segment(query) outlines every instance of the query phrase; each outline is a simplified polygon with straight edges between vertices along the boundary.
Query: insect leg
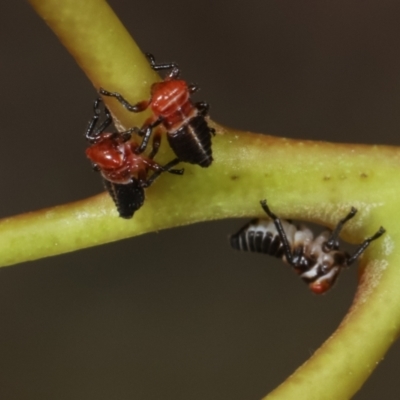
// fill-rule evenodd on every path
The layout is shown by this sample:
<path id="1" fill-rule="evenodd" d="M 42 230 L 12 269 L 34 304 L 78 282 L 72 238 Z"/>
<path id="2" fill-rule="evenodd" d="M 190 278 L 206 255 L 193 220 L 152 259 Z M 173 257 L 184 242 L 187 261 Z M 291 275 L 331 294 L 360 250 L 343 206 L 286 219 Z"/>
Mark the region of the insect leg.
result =
<path id="1" fill-rule="evenodd" d="M 142 128 L 138 131 L 138 134 L 143 137 L 142 142 L 135 153 L 140 154 L 146 150 L 144 149 L 146 149 L 152 133 L 152 130 L 162 122 L 162 118 L 160 117 L 152 122 L 146 122 Z M 159 150 L 157 149 L 156 153 Z M 151 121 L 151 117 L 150 120 Z"/>
<path id="2" fill-rule="evenodd" d="M 325 251 L 329 251 L 333 249 L 338 249 L 339 245 L 338 239 L 340 233 L 343 228 L 344 224 L 354 217 L 357 212 L 356 208 L 352 207 L 350 211 L 346 217 L 339 221 L 332 233 L 331 233 L 330 237 L 324 245 L 324 249 Z"/>
<path id="3" fill-rule="evenodd" d="M 178 169 L 172 169 L 172 167 L 178 164 L 181 160 L 177 158 L 168 163 L 161 168 L 165 169 L 163 170 L 172 174 L 179 175 L 183 175 L 184 173 L 184 168 Z"/>
<path id="4" fill-rule="evenodd" d="M 101 98 L 97 98 L 94 102 L 94 115 L 92 119 L 89 123 L 86 131 L 85 136 L 87 140 L 92 141 L 100 134 L 111 124 L 112 120 L 111 115 L 108 109 L 104 106 L 104 110 L 106 118 L 100 126 L 96 130 L 96 126 L 100 117 L 101 111 L 99 105 L 102 100 Z"/>
<path id="5" fill-rule="evenodd" d="M 267 200 L 261 200 L 260 203 L 263 209 L 266 213 L 273 221 L 276 228 L 282 241 L 286 258 L 288 262 L 289 263 L 293 265 L 293 254 L 287 238 L 287 236 L 284 230 L 280 219 L 273 213 L 272 213 L 267 204 Z"/>
<path id="6" fill-rule="evenodd" d="M 161 133 L 158 129 L 153 135 L 152 149 L 149 155 L 149 159 L 153 159 L 158 152 L 161 142 Z"/>
<path id="7" fill-rule="evenodd" d="M 140 129 L 137 127 L 133 127 L 125 131 L 122 131 L 118 132 L 118 136 L 119 134 L 123 140 L 123 142 L 129 142 L 127 141 L 131 140 L 132 134 L 133 132 L 138 133 Z"/>
<path id="8" fill-rule="evenodd" d="M 184 171 L 184 169 L 183 168 L 179 169 L 173 169 L 171 168 L 175 166 L 182 161 L 178 158 L 176 158 L 171 161 L 163 166 L 160 166 L 159 164 L 159 168 L 156 172 L 167 172 L 178 175 L 183 175 Z M 150 177 L 153 178 L 153 177 L 154 176 Z"/>
<path id="9" fill-rule="evenodd" d="M 175 79 L 179 77 L 180 71 L 180 70 L 177 64 L 173 62 L 169 63 L 160 64 L 156 64 L 155 59 L 155 57 L 150 53 L 145 53 L 145 54 L 148 59 L 151 66 L 153 70 L 157 71 L 162 70 L 166 70 L 171 69 L 171 71 L 168 75 L 169 80 L 170 79 Z"/>
<path id="10" fill-rule="evenodd" d="M 133 105 L 128 102 L 120 93 L 116 92 L 111 92 L 107 91 L 100 87 L 99 92 L 99 93 L 105 96 L 112 97 L 116 98 L 126 109 L 132 112 L 139 112 L 143 111 L 148 108 L 149 103 L 150 102 L 146 101 L 139 102 Z"/>
<path id="11" fill-rule="evenodd" d="M 351 265 L 365 250 L 370 244 L 373 241 L 377 239 L 385 233 L 387 231 L 382 227 L 380 227 L 378 231 L 372 236 L 368 238 L 361 243 L 359 248 L 357 249 L 353 255 L 348 258 L 347 259 L 346 263 L 347 265 Z"/>
<path id="12" fill-rule="evenodd" d="M 156 171 L 152 174 L 152 176 L 142 183 L 143 187 L 149 187 L 163 172 L 167 172 L 178 175 L 183 175 L 184 171 L 184 169 L 171 169 L 181 161 L 177 158 L 164 165 L 165 166 L 159 166 Z"/>

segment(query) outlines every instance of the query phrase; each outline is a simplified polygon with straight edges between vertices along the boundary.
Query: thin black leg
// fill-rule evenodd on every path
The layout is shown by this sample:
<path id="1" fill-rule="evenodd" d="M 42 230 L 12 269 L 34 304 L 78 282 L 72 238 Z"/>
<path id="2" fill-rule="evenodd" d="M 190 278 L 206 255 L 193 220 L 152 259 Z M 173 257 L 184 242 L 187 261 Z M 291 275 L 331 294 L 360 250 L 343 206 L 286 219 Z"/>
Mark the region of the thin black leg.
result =
<path id="1" fill-rule="evenodd" d="M 152 149 L 149 155 L 149 159 L 153 159 L 158 152 L 160 147 L 161 141 L 161 133 L 158 131 L 156 131 L 153 135 Z"/>
<path id="2" fill-rule="evenodd" d="M 175 79 L 179 77 L 180 71 L 180 70 L 177 64 L 173 62 L 169 63 L 160 64 L 156 64 L 155 59 L 155 57 L 150 53 L 145 53 L 145 54 L 148 59 L 151 66 L 153 70 L 157 71 L 162 70 L 171 70 L 171 72 L 169 72 L 168 77 L 171 79 Z"/>
<path id="3" fill-rule="evenodd" d="M 263 209 L 270 218 L 272 219 L 281 239 L 283 244 L 285 255 L 287 259 L 288 263 L 292 264 L 293 266 L 293 255 L 288 241 L 287 236 L 284 230 L 280 219 L 273 213 L 272 213 L 267 204 L 267 200 L 261 200 L 260 203 Z"/>
<path id="4" fill-rule="evenodd" d="M 167 172 L 178 175 L 183 175 L 184 171 L 184 169 L 171 169 L 181 161 L 177 158 L 164 165 L 165 166 L 160 166 L 160 169 L 159 169 L 153 173 L 151 177 L 146 180 L 143 184 L 143 187 L 149 187 L 163 172 Z"/>
<path id="5" fill-rule="evenodd" d="M 140 102 L 136 104 L 133 105 L 128 102 L 120 93 L 116 92 L 111 92 L 107 91 L 100 87 L 99 92 L 99 93 L 105 96 L 112 97 L 116 98 L 126 109 L 130 111 L 135 113 L 143 111 L 148 107 L 148 102 L 146 101 Z"/>
<path id="6" fill-rule="evenodd" d="M 159 166 L 161 167 L 160 170 L 162 172 L 168 172 L 172 174 L 179 175 L 183 175 L 184 173 L 184 169 L 172 169 L 172 167 L 173 167 L 181 162 L 181 160 L 177 158 L 176 158 L 171 161 L 163 166 Z"/>
<path id="7" fill-rule="evenodd" d="M 162 122 L 162 118 L 161 117 L 156 120 L 150 124 L 141 128 L 138 133 L 139 133 L 139 135 L 143 137 L 142 142 L 135 153 L 140 154 L 144 152 L 147 147 L 150 137 L 152 133 L 152 130 Z"/>
<path id="8" fill-rule="evenodd" d="M 119 136 L 120 134 L 124 142 L 131 140 L 132 134 L 134 132 L 138 133 L 139 129 L 138 127 L 133 127 L 129 129 L 128 130 L 119 132 Z"/>
<path id="9" fill-rule="evenodd" d="M 93 135 L 94 130 L 99 118 L 99 115 L 95 114 L 91 120 L 90 120 L 85 134 L 85 138 L 89 141 L 93 140 L 95 137 L 95 135 Z"/>
<path id="10" fill-rule="evenodd" d="M 101 114 L 100 106 L 99 106 L 102 101 L 102 98 L 97 98 L 94 102 L 94 115 L 92 119 L 89 123 L 86 131 L 85 136 L 88 141 L 92 141 L 96 139 L 96 137 L 102 133 L 112 122 L 112 118 L 110 113 L 108 109 L 104 106 L 104 111 L 106 119 L 102 123 L 96 130 L 96 126 Z"/>
<path id="11" fill-rule="evenodd" d="M 329 251 L 335 249 L 335 250 L 339 248 L 339 243 L 338 241 L 339 235 L 345 224 L 347 222 L 352 218 L 354 217 L 357 212 L 356 208 L 352 207 L 350 211 L 346 217 L 339 221 L 339 222 L 331 234 L 330 237 L 324 245 L 324 250 Z"/>
<path id="12" fill-rule="evenodd" d="M 363 253 L 370 244 L 373 241 L 377 239 L 385 233 L 387 231 L 382 227 L 380 227 L 378 231 L 372 236 L 368 238 L 361 243 L 359 248 L 357 249 L 353 255 L 349 257 L 346 261 L 347 265 L 351 265 L 354 261 L 356 261 L 359 256 Z"/>
<path id="13" fill-rule="evenodd" d="M 112 118 L 110 112 L 107 107 L 104 107 L 104 110 L 106 118 L 104 122 L 98 127 L 97 132 L 98 130 L 99 134 L 103 132 L 112 122 Z"/>

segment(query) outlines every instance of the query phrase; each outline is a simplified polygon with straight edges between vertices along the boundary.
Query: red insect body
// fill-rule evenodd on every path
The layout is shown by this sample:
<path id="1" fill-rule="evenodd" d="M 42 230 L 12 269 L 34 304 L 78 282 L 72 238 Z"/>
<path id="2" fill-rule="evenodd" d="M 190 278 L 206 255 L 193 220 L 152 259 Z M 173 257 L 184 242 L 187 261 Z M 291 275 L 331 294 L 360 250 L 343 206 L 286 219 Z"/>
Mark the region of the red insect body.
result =
<path id="1" fill-rule="evenodd" d="M 121 217 L 129 219 L 142 206 L 145 199 L 144 189 L 150 186 L 161 173 L 166 171 L 175 174 L 181 175 L 184 171 L 171 168 L 180 162 L 177 158 L 163 166 L 153 160 L 158 150 L 160 143 L 160 135 L 157 131 L 153 136 L 153 147 L 151 152 L 147 157 L 138 151 L 139 144 L 132 140 L 132 132 L 136 131 L 136 127 L 124 132 L 103 132 L 113 122 L 108 108 L 104 107 L 105 119 L 96 129 L 100 116 L 100 105 L 101 99 L 97 99 L 94 103 L 94 115 L 86 131 L 86 138 L 91 144 L 86 151 L 86 155 L 92 162 L 96 170 L 100 171 L 104 179 L 104 183 L 116 206 Z M 152 175 L 148 177 L 149 170 L 155 171 Z"/>
<path id="2" fill-rule="evenodd" d="M 163 125 L 167 132 L 167 138 L 169 143 L 179 160 L 206 167 L 210 166 L 212 162 L 211 137 L 215 133 L 214 129 L 210 128 L 205 119 L 209 106 L 204 102 L 193 103 L 190 96 L 199 88 L 194 85 L 188 85 L 184 80 L 178 79 L 179 70 L 176 64 L 155 64 L 154 56 L 148 55 L 153 70 L 171 70 L 169 74 L 165 77 L 164 81 L 153 84 L 151 88 L 151 98 L 147 101 L 143 101 L 133 105 L 124 99 L 121 94 L 100 89 L 102 95 L 114 97 L 128 110 L 134 112 L 141 112 L 148 108 L 152 110 L 152 115 L 144 124 L 138 132 L 144 138 L 137 152 L 141 153 L 145 150 L 153 129 L 158 125 Z"/>
<path id="3" fill-rule="evenodd" d="M 149 102 L 149 105 L 154 115 L 145 123 L 149 125 L 161 117 L 162 119 L 162 123 L 168 132 L 172 133 L 182 128 L 182 126 L 187 125 L 190 120 L 199 114 L 199 112 L 195 107 L 190 98 L 190 94 L 188 86 L 186 82 L 182 80 L 166 80 L 166 81 L 153 84 L 151 90 L 152 97 Z"/>
<path id="4" fill-rule="evenodd" d="M 156 162 L 141 154 L 136 154 L 135 150 L 140 146 L 136 143 L 131 141 L 126 141 L 121 134 L 115 133 L 103 133 L 95 138 L 95 142 L 86 150 L 86 155 L 100 170 L 103 177 L 109 181 L 115 183 L 126 184 L 130 182 L 132 178 L 140 180 L 146 180 L 147 174 L 149 170 L 159 171 L 161 167 Z"/>

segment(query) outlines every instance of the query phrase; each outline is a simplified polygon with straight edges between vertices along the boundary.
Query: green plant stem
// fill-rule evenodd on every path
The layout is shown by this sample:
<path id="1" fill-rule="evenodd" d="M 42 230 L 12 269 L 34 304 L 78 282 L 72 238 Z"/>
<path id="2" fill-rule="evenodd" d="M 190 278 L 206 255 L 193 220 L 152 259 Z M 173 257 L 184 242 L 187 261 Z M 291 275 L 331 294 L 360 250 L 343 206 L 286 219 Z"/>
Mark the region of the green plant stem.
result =
<path id="1" fill-rule="evenodd" d="M 335 334 L 300 368 L 283 384 L 267 397 L 273 399 L 347 399 L 356 392 L 383 356 L 400 331 L 400 290 L 399 256 L 395 245 L 400 242 L 400 230 L 396 221 L 398 214 L 397 200 L 399 193 L 397 179 L 400 169 L 400 149 L 384 146 L 344 145 L 305 141 L 297 141 L 239 132 L 216 125 L 218 134 L 213 141 L 214 163 L 208 170 L 186 164 L 184 177 L 165 175 L 146 192 L 146 203 L 129 222 L 118 218 L 111 200 L 104 194 L 78 202 L 0 221 L 0 264 L 8 265 L 96 245 L 152 231 L 200 221 L 229 217 L 262 215 L 258 200 L 267 198 L 277 215 L 322 223 L 331 226 L 354 205 L 361 213 L 345 228 L 344 236 L 351 241 L 360 241 L 383 225 L 388 232 L 369 248 L 363 260 L 364 273 L 352 308 Z M 106 3 L 101 0 L 31 0 L 30 2 L 75 58 L 95 86 L 122 92 L 132 102 L 148 98 L 150 84 L 157 79 L 144 57 Z M 114 115 L 126 126 L 139 125 L 145 116 L 126 112 L 114 101 L 106 99 Z M 165 146 L 160 157 L 169 158 L 171 154 Z"/>
<path id="2" fill-rule="evenodd" d="M 388 147 L 374 148 L 360 145 L 340 146 L 326 143 L 300 142 L 226 130 L 225 134 L 216 136 L 213 144 L 215 163 L 211 168 L 203 169 L 197 166 L 185 165 L 185 176 L 165 175 L 153 186 L 147 190 L 145 205 L 137 212 L 132 220 L 120 219 L 108 193 L 74 203 L 2 220 L 0 224 L 0 265 L 8 265 L 109 242 L 148 232 L 200 221 L 230 217 L 263 215 L 259 203 L 260 199 L 267 198 L 279 215 L 325 223 L 332 226 L 354 204 L 360 211 L 355 223 L 349 225 L 354 233 L 349 239 L 360 241 L 365 236 L 374 232 L 382 223 L 386 227 L 393 221 L 381 214 L 384 203 L 396 182 L 397 163 L 390 163 L 399 150 Z M 340 163 L 333 169 L 333 160 L 340 150 Z M 20 251 L 16 243 L 24 243 L 24 252 Z M 372 169 L 371 162 L 379 167 Z"/>
<path id="3" fill-rule="evenodd" d="M 127 93 L 126 98 L 134 103 L 147 98 L 149 94 L 149 85 L 160 78 L 148 65 L 148 61 L 105 0 L 87 0 L 83 1 L 71 0 L 30 0 L 31 4 L 57 36 L 93 84 L 97 90 L 100 86 L 115 91 Z M 145 113 L 135 114 L 124 112 L 116 102 L 105 99 L 115 115 L 124 119 L 127 125 L 139 125 L 145 118 Z"/>

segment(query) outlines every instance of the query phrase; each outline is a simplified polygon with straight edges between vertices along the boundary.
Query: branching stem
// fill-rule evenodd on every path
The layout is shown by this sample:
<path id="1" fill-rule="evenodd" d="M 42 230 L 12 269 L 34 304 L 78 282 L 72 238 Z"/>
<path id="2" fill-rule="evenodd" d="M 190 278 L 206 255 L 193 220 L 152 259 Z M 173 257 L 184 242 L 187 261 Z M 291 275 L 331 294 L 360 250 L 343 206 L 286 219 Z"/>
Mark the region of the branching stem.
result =
<path id="1" fill-rule="evenodd" d="M 364 272 L 353 306 L 337 331 L 311 358 L 284 383 L 269 395 L 268 399 L 348 399 L 357 391 L 381 359 L 400 331 L 400 254 L 395 247 L 400 241 L 400 229 L 397 223 L 400 167 L 400 148 L 384 146 L 346 145 L 294 140 L 240 132 L 213 124 L 217 131 L 213 144 L 214 164 L 208 169 L 185 165 L 184 177 L 166 175 L 147 191 L 146 203 L 129 222 L 118 217 L 114 206 L 106 194 L 70 204 L 6 219 L 0 221 L 0 264 L 4 266 L 58 254 L 162 229 L 200 221 L 230 217 L 263 215 L 258 202 L 265 197 L 279 216 L 308 220 L 331 226 L 354 205 L 359 211 L 357 217 L 345 226 L 344 235 L 350 241 L 359 242 L 382 225 L 388 232 L 370 246 L 363 259 Z M 101 0 L 29 0 L 32 5 L 65 45 L 97 89 L 102 87 L 123 93 L 131 103 L 148 98 L 150 84 L 158 79 L 145 58 L 105 1 Z M 106 98 L 107 105 L 124 126 L 141 125 L 146 115 L 127 113 L 115 100 Z M 162 146 L 160 162 L 172 159 L 167 146 Z"/>

